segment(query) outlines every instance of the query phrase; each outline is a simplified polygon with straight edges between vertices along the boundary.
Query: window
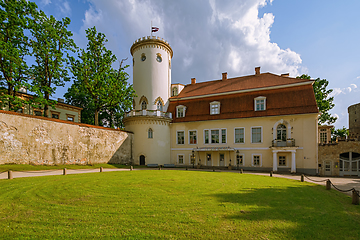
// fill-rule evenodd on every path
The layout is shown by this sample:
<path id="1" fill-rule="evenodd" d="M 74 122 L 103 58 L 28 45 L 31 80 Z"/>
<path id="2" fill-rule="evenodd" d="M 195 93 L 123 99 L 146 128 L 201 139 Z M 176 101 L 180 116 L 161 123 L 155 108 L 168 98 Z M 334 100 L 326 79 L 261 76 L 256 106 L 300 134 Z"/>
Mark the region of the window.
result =
<path id="1" fill-rule="evenodd" d="M 177 144 L 184 144 L 185 134 L 185 132 L 183 131 L 178 131 L 177 134 Z"/>
<path id="2" fill-rule="evenodd" d="M 279 166 L 286 166 L 286 157 L 284 156 L 279 156 Z"/>
<path id="3" fill-rule="evenodd" d="M 214 101 L 216 102 L 211 102 L 210 105 L 210 115 L 219 114 L 220 112 L 220 102 Z"/>
<path id="4" fill-rule="evenodd" d="M 150 127 L 148 130 L 148 138 L 151 139 L 153 138 L 153 131 Z"/>
<path id="5" fill-rule="evenodd" d="M 226 129 L 221 129 L 221 143 L 226 143 Z"/>
<path id="6" fill-rule="evenodd" d="M 66 114 L 67 116 L 67 120 L 70 121 L 74 122 L 75 116 L 73 115 Z"/>
<path id="7" fill-rule="evenodd" d="M 243 155 L 237 155 L 236 157 L 237 161 L 237 165 L 243 165 Z"/>
<path id="8" fill-rule="evenodd" d="M 163 106 L 161 101 L 159 100 L 158 99 L 157 106 L 157 110 L 162 111 L 163 111 Z"/>
<path id="9" fill-rule="evenodd" d="M 197 144 L 197 131 L 189 131 L 189 144 Z"/>
<path id="10" fill-rule="evenodd" d="M 52 114 L 52 118 L 57 119 L 59 119 L 59 114 L 53 113 Z"/>
<path id="11" fill-rule="evenodd" d="M 176 113 L 177 118 L 185 117 L 185 113 L 186 107 L 182 105 L 180 105 L 176 107 L 177 115 Z"/>
<path id="12" fill-rule="evenodd" d="M 204 130 L 204 142 L 205 144 L 209 144 L 209 130 Z"/>
<path id="13" fill-rule="evenodd" d="M 283 124 L 279 124 L 277 127 L 277 140 L 287 141 L 286 140 L 286 135 L 287 137 L 286 130 L 286 126 Z"/>
<path id="14" fill-rule="evenodd" d="M 244 143 L 244 128 L 235 128 L 235 143 Z"/>
<path id="15" fill-rule="evenodd" d="M 146 101 L 142 101 L 141 106 L 141 110 L 146 110 L 147 109 L 147 105 Z"/>
<path id="16" fill-rule="evenodd" d="M 184 155 L 178 155 L 178 164 L 184 164 Z"/>
<path id="17" fill-rule="evenodd" d="M 23 108 L 19 108 L 15 111 L 18 113 L 23 113 L 24 112 Z"/>
<path id="18" fill-rule="evenodd" d="M 321 129 L 320 132 L 320 142 L 323 143 L 327 143 L 327 130 L 325 129 Z"/>
<path id="19" fill-rule="evenodd" d="M 42 111 L 38 110 L 34 110 L 34 115 L 37 116 L 42 116 Z"/>
<path id="20" fill-rule="evenodd" d="M 219 143 L 219 130 L 211 130 L 211 143 Z"/>
<path id="21" fill-rule="evenodd" d="M 261 164 L 260 160 L 260 158 L 261 160 L 260 155 L 253 155 L 253 166 L 260 166 L 261 165 L 260 162 Z"/>
<path id="22" fill-rule="evenodd" d="M 255 111 L 261 111 L 266 110 L 266 97 L 261 96 L 254 99 L 254 107 Z"/>
<path id="23" fill-rule="evenodd" d="M 162 62 L 162 58 L 160 53 L 157 53 L 156 61 L 157 60 L 160 64 Z"/>
<path id="24" fill-rule="evenodd" d="M 146 59 L 146 57 L 144 53 L 142 53 L 141 57 L 141 61 L 145 61 Z"/>
<path id="25" fill-rule="evenodd" d="M 251 134 L 252 138 L 252 143 L 261 143 L 262 141 L 262 133 L 261 129 L 262 131 L 261 127 L 253 127 L 252 129 L 251 127 L 252 136 Z"/>
<path id="26" fill-rule="evenodd" d="M 177 96 L 178 94 L 178 88 L 176 87 L 175 86 L 172 90 L 172 96 Z"/>

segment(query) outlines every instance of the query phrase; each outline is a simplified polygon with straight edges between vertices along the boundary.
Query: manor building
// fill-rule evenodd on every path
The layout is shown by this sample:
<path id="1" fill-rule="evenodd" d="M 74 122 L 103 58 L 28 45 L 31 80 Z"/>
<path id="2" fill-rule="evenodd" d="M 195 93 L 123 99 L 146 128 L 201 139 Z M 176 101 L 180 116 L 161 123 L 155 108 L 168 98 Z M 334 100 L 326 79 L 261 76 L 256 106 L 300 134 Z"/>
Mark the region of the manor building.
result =
<path id="1" fill-rule="evenodd" d="M 171 47 L 165 40 L 155 37 L 143 37 L 134 42 L 130 50 L 133 57 L 133 85 L 137 95 L 134 99 L 133 110 L 127 114 L 124 120 L 125 129 L 134 133 L 133 147 L 134 163 L 140 165 L 161 165 L 215 167 L 231 167 L 249 170 L 299 172 L 311 174 L 318 174 L 318 110 L 312 86 L 313 80 L 292 78 L 287 74 L 278 75 L 270 73 L 260 73 L 260 67 L 255 68 L 255 74 L 241 77 L 228 78 L 227 73 L 223 73 L 220 79 L 197 83 L 194 77 L 188 85 L 176 84 L 171 84 L 171 61 L 173 54 Z"/>

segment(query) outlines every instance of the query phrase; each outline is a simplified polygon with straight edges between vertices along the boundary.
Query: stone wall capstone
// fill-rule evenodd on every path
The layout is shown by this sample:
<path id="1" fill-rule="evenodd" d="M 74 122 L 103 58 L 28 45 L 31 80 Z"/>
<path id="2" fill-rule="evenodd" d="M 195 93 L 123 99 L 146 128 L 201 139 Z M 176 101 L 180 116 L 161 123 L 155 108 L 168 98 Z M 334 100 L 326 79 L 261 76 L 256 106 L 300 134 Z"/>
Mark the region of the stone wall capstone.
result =
<path id="1" fill-rule="evenodd" d="M 132 151 L 133 133 L 129 132 L 112 129 L 108 129 L 84 124 L 73 123 L 60 120 L 56 120 L 4 111 L 0 111 L 0 164 L 12 163 L 19 164 L 49 165 L 72 164 L 85 164 L 106 163 L 129 164 L 133 163 Z"/>

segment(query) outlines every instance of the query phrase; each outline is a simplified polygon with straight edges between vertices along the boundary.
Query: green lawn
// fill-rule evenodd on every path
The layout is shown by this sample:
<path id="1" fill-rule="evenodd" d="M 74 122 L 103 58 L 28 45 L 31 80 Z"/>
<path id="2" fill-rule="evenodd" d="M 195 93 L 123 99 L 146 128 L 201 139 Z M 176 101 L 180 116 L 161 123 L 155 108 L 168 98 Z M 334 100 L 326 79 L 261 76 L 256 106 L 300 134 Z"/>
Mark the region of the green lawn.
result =
<path id="1" fill-rule="evenodd" d="M 125 239 L 360 239 L 360 207 L 351 204 L 351 197 L 333 190 L 327 192 L 324 186 L 286 179 L 235 173 L 162 170 L 144 170 L 138 171 L 94 173 L 61 176 L 53 176 L 0 180 L 0 239 L 17 239 L 22 238 L 45 239 L 96 239 L 100 238 Z"/>

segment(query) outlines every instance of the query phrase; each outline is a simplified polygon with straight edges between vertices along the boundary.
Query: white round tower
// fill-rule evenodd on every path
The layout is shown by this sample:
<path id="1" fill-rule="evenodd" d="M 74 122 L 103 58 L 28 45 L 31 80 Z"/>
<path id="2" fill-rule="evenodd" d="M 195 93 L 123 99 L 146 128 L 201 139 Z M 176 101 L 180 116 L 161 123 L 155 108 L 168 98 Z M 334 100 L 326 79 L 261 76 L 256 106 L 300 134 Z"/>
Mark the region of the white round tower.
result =
<path id="1" fill-rule="evenodd" d="M 125 129 L 134 133 L 133 151 L 134 157 L 134 164 L 139 165 L 144 165 L 155 164 L 162 165 L 170 163 L 170 123 L 172 119 L 171 113 L 166 112 L 168 105 L 168 100 L 171 95 L 171 59 L 173 55 L 173 51 L 168 43 L 162 39 L 150 36 L 141 38 L 134 42 L 130 50 L 133 57 L 133 87 L 137 95 L 134 99 L 132 111 L 126 114 L 124 121 Z"/>

